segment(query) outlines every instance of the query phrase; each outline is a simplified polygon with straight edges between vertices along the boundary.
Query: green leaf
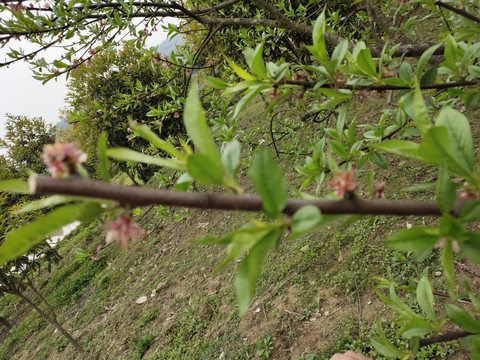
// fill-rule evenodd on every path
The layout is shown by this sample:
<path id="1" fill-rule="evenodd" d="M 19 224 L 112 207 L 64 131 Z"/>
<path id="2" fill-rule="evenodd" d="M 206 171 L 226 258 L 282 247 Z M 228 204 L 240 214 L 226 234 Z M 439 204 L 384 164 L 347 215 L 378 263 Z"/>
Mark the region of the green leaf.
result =
<path id="1" fill-rule="evenodd" d="M 233 118 L 236 118 L 241 110 L 257 95 L 263 90 L 269 87 L 271 85 L 264 83 L 259 83 L 255 85 L 257 86 L 252 87 L 244 93 L 244 95 L 237 104 L 234 111 Z"/>
<path id="2" fill-rule="evenodd" d="M 234 139 L 227 144 L 224 149 L 222 155 L 222 161 L 225 168 L 228 174 L 234 176 L 238 167 L 240 163 L 240 156 L 241 146 L 238 141 Z"/>
<path id="3" fill-rule="evenodd" d="M 409 83 L 412 78 L 412 70 L 411 66 L 408 62 L 404 61 L 400 66 L 398 72 L 399 72 L 399 76 L 404 82 Z"/>
<path id="4" fill-rule="evenodd" d="M 422 337 L 430 333 L 434 330 L 433 326 L 427 321 L 423 319 L 419 318 L 409 319 L 409 320 L 405 322 L 399 330 L 398 334 L 407 339 L 414 337 Z"/>
<path id="5" fill-rule="evenodd" d="M 335 140 L 329 139 L 327 139 L 327 143 L 332 151 L 333 152 L 338 155 L 342 158 L 346 160 L 348 160 L 349 157 L 347 152 L 343 144 Z"/>
<path id="6" fill-rule="evenodd" d="M 249 253 L 245 256 L 240 265 L 235 283 L 239 305 L 239 312 L 242 317 L 248 308 L 249 302 L 253 295 L 256 282 L 260 274 L 262 265 L 271 248 L 280 238 L 285 228 L 276 226 L 268 232 L 251 248 Z"/>
<path id="7" fill-rule="evenodd" d="M 206 155 L 221 166 L 221 160 L 206 121 L 204 111 L 201 104 L 198 92 L 198 85 L 195 81 L 192 85 L 189 95 L 186 101 L 184 115 L 184 120 L 185 126 L 189 135 L 192 139 L 199 152 Z"/>
<path id="8" fill-rule="evenodd" d="M 58 208 L 30 223 L 8 234 L 5 240 L 0 247 L 0 266 L 11 260 L 25 253 L 36 244 L 44 239 L 48 235 L 69 224 L 77 220 L 77 214 L 83 206 L 79 204 L 72 205 L 68 205 Z"/>
<path id="9" fill-rule="evenodd" d="M 2 181 L 0 183 L 0 191 L 5 192 L 14 193 L 31 194 L 31 191 L 30 191 L 28 182 L 23 180 L 17 179 L 10 179 L 12 180 L 8 180 Z"/>
<path id="10" fill-rule="evenodd" d="M 457 42 L 455 40 L 452 35 L 448 35 L 446 41 L 445 50 L 444 54 L 445 58 L 441 65 L 445 66 L 450 69 L 454 73 L 458 73 L 459 70 L 456 65 L 457 46 Z"/>
<path id="11" fill-rule="evenodd" d="M 326 26 L 325 21 L 325 8 L 317 19 L 314 26 L 312 35 L 313 41 L 313 47 L 308 48 L 321 64 L 328 61 L 328 53 L 326 49 L 324 35 L 325 30 Z"/>
<path id="12" fill-rule="evenodd" d="M 420 280 L 417 287 L 416 291 L 417 299 L 419 305 L 423 312 L 427 315 L 429 319 L 433 321 L 436 319 L 435 314 L 433 302 L 434 301 L 433 297 L 433 293 L 430 284 L 426 275 L 423 275 Z"/>
<path id="13" fill-rule="evenodd" d="M 414 96 L 414 111 L 415 119 L 419 132 L 423 135 L 432 127 L 432 123 L 428 114 L 422 94 L 417 81 Z"/>
<path id="14" fill-rule="evenodd" d="M 204 184 L 211 185 L 221 185 L 224 183 L 223 178 L 224 174 L 223 167 L 218 167 L 218 164 L 214 161 L 208 156 L 204 154 L 193 154 L 187 158 L 187 170 L 190 175 L 196 180 Z"/>
<path id="15" fill-rule="evenodd" d="M 225 56 L 225 59 L 229 65 L 235 72 L 239 77 L 243 79 L 248 81 L 251 80 L 256 80 L 256 77 L 250 74 L 237 65 L 232 61 Z"/>
<path id="16" fill-rule="evenodd" d="M 220 79 L 203 75 L 203 79 L 206 81 L 209 86 L 215 89 L 224 89 L 228 87 L 229 87 L 229 85 Z"/>
<path id="17" fill-rule="evenodd" d="M 91 255 L 91 254 L 80 248 L 75 248 L 75 262 L 84 261 L 90 257 Z"/>
<path id="18" fill-rule="evenodd" d="M 171 143 L 160 138 L 153 132 L 149 126 L 145 125 L 136 124 L 131 121 L 130 125 L 134 131 L 138 133 L 142 138 L 150 142 L 154 146 L 159 149 L 162 150 L 170 155 L 179 159 L 183 159 L 184 155 L 171 144 Z"/>
<path id="19" fill-rule="evenodd" d="M 54 195 L 49 197 L 42 199 L 32 201 L 26 204 L 26 205 L 15 211 L 13 213 L 17 215 L 23 213 L 37 210 L 42 209 L 48 207 L 54 206 L 75 200 L 75 197 L 71 196 L 58 195 Z"/>
<path id="20" fill-rule="evenodd" d="M 382 154 L 374 151 L 372 155 L 372 158 L 375 164 L 382 169 L 387 170 L 389 166 L 389 163 L 387 158 Z"/>
<path id="21" fill-rule="evenodd" d="M 436 50 L 441 46 L 441 44 L 437 44 L 433 46 L 432 46 L 423 53 L 420 58 L 417 65 L 416 72 L 417 79 L 420 79 L 423 70 L 428 61 Z"/>
<path id="22" fill-rule="evenodd" d="M 480 333 L 480 321 L 476 320 L 468 313 L 464 310 L 452 304 L 445 304 L 446 309 L 448 318 L 457 324 L 459 327 L 468 332 L 474 333 Z"/>
<path id="23" fill-rule="evenodd" d="M 456 189 L 455 184 L 451 181 L 446 167 L 443 164 L 439 169 L 439 177 L 437 183 L 437 195 L 436 199 L 437 203 L 443 214 L 448 214 L 453 207 L 454 203 L 456 199 Z"/>
<path id="24" fill-rule="evenodd" d="M 400 357 L 406 355 L 402 351 L 397 348 L 387 339 L 385 335 L 381 324 L 378 318 L 376 320 L 376 326 L 379 332 L 380 336 L 372 338 L 371 341 L 376 350 L 386 357 Z"/>
<path id="25" fill-rule="evenodd" d="M 348 49 L 348 40 L 344 39 L 336 46 L 332 54 L 332 60 L 335 61 L 335 64 L 337 68 L 342 62 Z"/>
<path id="26" fill-rule="evenodd" d="M 99 161 L 98 169 L 101 177 L 103 181 L 108 182 L 110 182 L 110 176 L 109 169 L 108 160 L 106 152 L 107 148 L 107 138 L 105 133 L 102 133 L 99 138 L 98 140 L 97 147 L 97 154 Z"/>
<path id="27" fill-rule="evenodd" d="M 473 162 L 474 164 L 473 151 L 472 136 L 468 120 L 462 113 L 449 107 L 444 107 L 439 113 L 436 122 L 436 126 L 443 126 L 447 128 L 452 150 L 459 163 L 464 168 L 470 171 L 473 171 Z"/>
<path id="28" fill-rule="evenodd" d="M 291 226 L 294 236 L 300 235 L 314 229 L 322 220 L 322 216 L 320 210 L 316 206 L 310 205 L 306 205 L 299 209 L 293 216 Z"/>
<path id="29" fill-rule="evenodd" d="M 478 220 L 480 217 L 480 201 L 472 201 L 462 206 L 460 213 L 460 217 L 463 222 L 466 222 Z"/>
<path id="30" fill-rule="evenodd" d="M 434 246 L 438 240 L 439 236 L 439 232 L 438 228 L 430 227 L 412 227 L 412 228 L 397 232 L 385 241 L 385 245 L 395 249 L 407 251 L 413 251 L 417 252 L 429 249 L 433 249 Z"/>
<path id="31" fill-rule="evenodd" d="M 372 145 L 371 148 L 378 149 L 388 152 L 396 154 L 405 156 L 412 159 L 418 160 L 422 160 L 422 156 L 419 153 L 420 145 L 414 142 L 402 140 L 387 140 L 378 144 Z"/>
<path id="32" fill-rule="evenodd" d="M 356 60 L 360 70 L 372 77 L 376 77 L 378 76 L 374 60 L 373 59 L 371 54 L 370 49 L 364 49 L 360 51 Z"/>
<path id="33" fill-rule="evenodd" d="M 267 79 L 267 75 L 263 58 L 263 53 L 264 41 L 263 43 L 258 44 L 255 50 L 251 49 L 245 49 L 244 54 L 245 58 L 253 74 L 262 79 Z"/>
<path id="34" fill-rule="evenodd" d="M 448 132 L 445 126 L 430 128 L 424 135 L 423 141 L 421 142 L 419 152 L 422 156 L 423 160 L 433 165 L 439 166 L 444 164 L 450 170 L 455 173 L 468 179 L 471 177 L 470 170 L 465 168 L 463 162 L 459 163 L 462 159 L 457 157 L 450 146 L 450 141 Z"/>
<path id="35" fill-rule="evenodd" d="M 94 220 L 100 215 L 105 212 L 105 208 L 103 207 L 101 203 L 92 201 L 84 203 L 83 203 L 81 208 L 80 209 L 77 214 L 77 220 L 83 222 L 90 222 Z"/>
<path id="36" fill-rule="evenodd" d="M 114 159 L 122 161 L 128 161 L 136 163 L 144 163 L 153 165 L 163 167 L 171 168 L 177 170 L 186 170 L 185 162 L 174 159 L 168 159 L 156 157 L 148 155 L 126 148 L 113 148 L 106 151 L 107 156 Z"/>
<path id="37" fill-rule="evenodd" d="M 253 163 L 248 172 L 248 176 L 253 180 L 255 187 L 262 198 L 265 214 L 271 218 L 275 218 L 278 217 L 285 206 L 287 201 L 287 193 L 282 169 L 275 163 L 270 152 L 267 148 L 262 147 L 256 154 Z"/>
<path id="38" fill-rule="evenodd" d="M 455 296 L 455 278 L 454 257 L 452 247 L 452 240 L 448 239 L 446 244 L 443 250 L 441 260 L 444 271 L 446 282 L 447 289 L 451 297 L 454 298 Z"/>
<path id="39" fill-rule="evenodd" d="M 420 82 L 420 86 L 423 87 L 433 84 L 437 77 L 438 69 L 438 67 L 437 66 L 433 66 L 425 72 L 425 74 L 421 77 Z"/>

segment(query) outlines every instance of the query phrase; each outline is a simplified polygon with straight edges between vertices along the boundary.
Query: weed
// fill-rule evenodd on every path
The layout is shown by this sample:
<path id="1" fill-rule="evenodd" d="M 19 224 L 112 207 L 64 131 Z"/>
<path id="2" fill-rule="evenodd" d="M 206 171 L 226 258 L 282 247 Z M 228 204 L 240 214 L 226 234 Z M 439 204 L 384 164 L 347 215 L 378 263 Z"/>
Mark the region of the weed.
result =
<path id="1" fill-rule="evenodd" d="M 259 357 L 263 359 L 267 359 L 271 357 L 270 356 L 274 348 L 273 343 L 272 337 L 270 336 L 265 336 L 260 340 L 256 342 L 258 349 L 256 353 Z"/>
<path id="2" fill-rule="evenodd" d="M 137 342 L 134 346 L 134 347 L 136 351 L 136 358 L 141 359 L 145 353 L 151 346 L 154 342 L 158 340 L 151 332 L 147 334 L 142 336 Z"/>

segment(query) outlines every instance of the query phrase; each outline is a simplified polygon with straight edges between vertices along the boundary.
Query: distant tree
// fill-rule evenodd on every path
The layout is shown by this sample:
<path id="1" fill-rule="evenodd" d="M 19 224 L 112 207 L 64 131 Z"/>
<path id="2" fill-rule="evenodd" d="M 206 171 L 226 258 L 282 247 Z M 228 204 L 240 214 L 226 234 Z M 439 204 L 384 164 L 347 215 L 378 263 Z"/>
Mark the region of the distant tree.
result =
<path id="1" fill-rule="evenodd" d="M 162 66 L 163 62 L 142 61 L 143 53 L 132 45 L 127 43 L 122 49 L 105 51 L 94 57 L 91 61 L 76 68 L 71 74 L 67 87 L 69 91 L 66 98 L 67 106 L 63 112 L 70 125 L 66 131 L 62 131 L 62 137 L 68 140 L 77 140 L 82 148 L 88 155 L 90 159 L 86 166 L 90 168 L 95 164 L 96 142 L 100 133 L 106 133 L 109 145 L 115 147 L 122 146 L 147 152 L 149 143 L 142 139 L 133 135 L 128 121 L 134 121 L 140 123 L 149 123 L 162 138 L 183 133 L 183 125 L 179 116 L 175 117 L 176 108 L 166 109 L 163 117 L 152 117 L 149 113 L 151 109 L 164 108 L 164 103 L 173 102 L 179 93 L 173 89 L 183 87 L 183 80 L 175 74 L 166 77 L 165 72 L 169 72 L 168 66 Z M 147 167 L 135 168 L 141 179 L 145 181 L 153 175 L 154 168 Z M 121 164 L 121 169 L 132 175 L 131 167 Z M 162 90 L 167 86 L 172 89 L 171 95 Z"/>
<path id="2" fill-rule="evenodd" d="M 26 116 L 6 114 L 6 133 L 3 139 L 0 139 L 0 147 L 6 150 L 6 155 L 0 157 L 0 165 L 3 170 L 0 176 L 1 179 L 14 178 L 26 178 L 29 170 L 38 173 L 45 173 L 46 169 L 42 156 L 43 147 L 47 144 L 55 142 L 55 131 L 53 126 L 46 123 L 42 117 L 34 117 L 30 118 Z"/>

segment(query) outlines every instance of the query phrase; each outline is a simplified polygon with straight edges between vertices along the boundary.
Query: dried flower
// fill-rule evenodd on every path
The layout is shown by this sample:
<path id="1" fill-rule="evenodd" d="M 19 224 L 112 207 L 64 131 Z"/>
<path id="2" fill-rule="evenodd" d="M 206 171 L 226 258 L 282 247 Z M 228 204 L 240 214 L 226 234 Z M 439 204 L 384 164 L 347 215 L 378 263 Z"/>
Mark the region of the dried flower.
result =
<path id="1" fill-rule="evenodd" d="M 53 177 L 61 177 L 67 175 L 77 173 L 77 166 L 81 163 L 85 162 L 88 156 L 71 143 L 56 143 L 45 145 L 43 156 L 44 161 L 48 169 L 52 174 Z"/>
<path id="2" fill-rule="evenodd" d="M 448 242 L 448 241 L 447 237 L 440 237 L 434 247 L 434 248 L 439 249 L 444 249 L 446 246 Z M 457 240 L 452 240 L 451 247 L 452 245 L 452 251 L 456 253 L 459 253 L 461 250 L 459 244 Z"/>
<path id="3" fill-rule="evenodd" d="M 338 197 L 343 197 L 345 193 L 351 193 L 357 188 L 353 181 L 354 173 L 353 168 L 345 172 L 338 170 L 334 179 L 330 183 L 330 188 L 337 191 Z"/>
<path id="4" fill-rule="evenodd" d="M 145 232 L 138 223 L 131 222 L 130 216 L 126 215 L 122 215 L 118 220 L 105 223 L 105 226 L 107 230 L 106 237 L 106 244 L 109 244 L 113 242 L 119 242 L 122 249 L 127 249 L 129 244 L 129 239 L 136 240 L 140 240 L 142 236 L 144 236 Z"/>

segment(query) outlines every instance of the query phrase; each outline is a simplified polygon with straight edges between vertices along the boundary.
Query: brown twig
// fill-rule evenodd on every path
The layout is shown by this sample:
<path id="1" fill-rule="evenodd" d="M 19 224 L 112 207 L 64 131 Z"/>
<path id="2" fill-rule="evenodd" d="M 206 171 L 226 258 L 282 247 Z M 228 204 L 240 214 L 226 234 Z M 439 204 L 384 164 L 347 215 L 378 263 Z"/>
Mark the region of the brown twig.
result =
<path id="1" fill-rule="evenodd" d="M 132 186 L 125 186 L 76 177 L 63 178 L 59 179 L 40 176 L 32 176 L 29 182 L 32 193 L 43 193 L 71 195 L 113 200 L 118 201 L 121 205 L 133 207 L 157 204 L 185 207 L 204 208 L 223 210 L 258 211 L 263 210 L 263 203 L 260 196 L 251 194 L 239 195 L 220 195 L 161 190 Z M 288 215 L 292 215 L 303 206 L 310 205 L 316 206 L 323 214 L 353 214 L 376 215 L 429 215 L 438 216 L 442 214 L 435 201 L 393 200 L 367 200 L 356 198 L 351 199 L 331 200 L 320 200 L 288 199 L 287 203 L 282 212 Z M 454 214 L 468 201 L 466 200 L 456 200 Z"/>

